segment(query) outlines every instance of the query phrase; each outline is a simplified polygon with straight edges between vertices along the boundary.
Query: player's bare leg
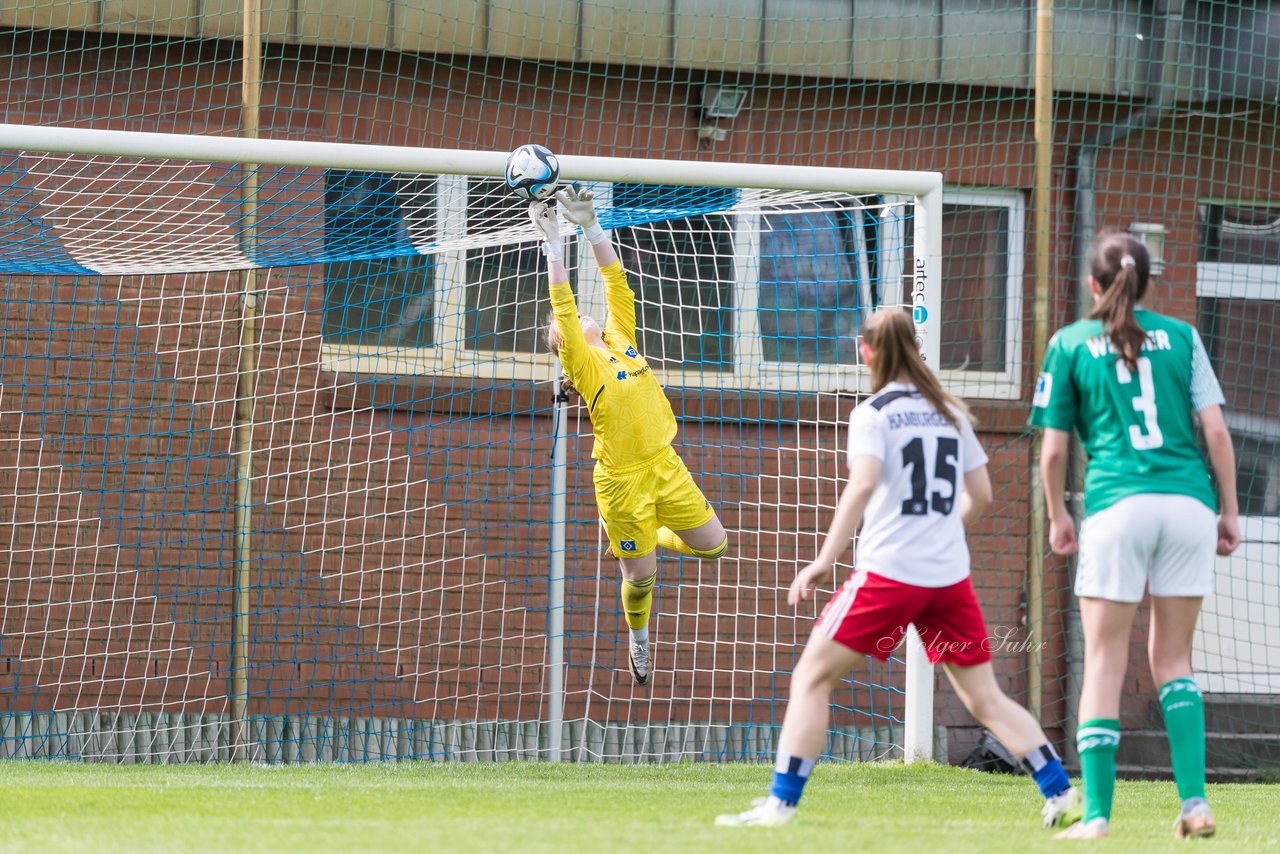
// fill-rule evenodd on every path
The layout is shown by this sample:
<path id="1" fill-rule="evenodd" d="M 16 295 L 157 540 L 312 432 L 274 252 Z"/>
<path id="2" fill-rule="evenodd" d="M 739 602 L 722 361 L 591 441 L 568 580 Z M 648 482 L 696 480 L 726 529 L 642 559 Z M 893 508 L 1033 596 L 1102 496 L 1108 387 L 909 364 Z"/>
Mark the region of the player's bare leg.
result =
<path id="1" fill-rule="evenodd" d="M 652 672 L 648 628 L 651 610 L 653 589 L 656 583 L 657 567 L 656 553 L 652 551 L 645 555 L 619 559 L 623 578 L 621 592 L 623 610 L 630 632 L 628 655 L 629 667 L 636 685 L 648 684 Z"/>
<path id="2" fill-rule="evenodd" d="M 723 826 L 778 826 L 791 820 L 796 812 L 796 806 L 808 777 L 826 742 L 831 694 L 838 683 L 851 669 L 865 661 L 864 656 L 816 631 L 811 636 L 792 676 L 789 700 L 784 719 L 775 771 L 769 797 L 755 802 L 746 812 L 718 816 L 716 823 Z"/>
<path id="3" fill-rule="evenodd" d="M 1007 696 L 998 686 L 991 663 L 987 662 L 969 668 L 948 664 L 944 668 L 959 697 L 973 716 L 995 735 L 997 739 L 1019 758 L 1039 787 L 1046 800 L 1041 814 L 1046 828 L 1065 828 L 1078 821 L 1082 814 L 1082 800 L 1079 791 L 1071 785 L 1059 758 L 1039 725 L 1030 712 Z"/>
<path id="4" fill-rule="evenodd" d="M 723 525 L 717 516 L 713 516 L 709 521 L 695 528 L 675 531 L 665 527 L 659 528 L 657 537 L 660 546 L 703 560 L 717 560 L 725 554 L 728 548 L 728 537 Z"/>
<path id="5" fill-rule="evenodd" d="M 1085 801 L 1082 825 L 1088 825 L 1105 835 L 1110 818 L 1116 778 L 1115 757 L 1120 738 L 1119 723 L 1120 696 L 1127 667 L 1132 623 L 1138 607 L 1136 603 L 1125 603 L 1090 597 L 1079 597 L 1085 643 L 1085 662 L 1076 736 L 1078 753 L 1080 757 Z M 1060 834 L 1065 838 L 1081 838 Z"/>

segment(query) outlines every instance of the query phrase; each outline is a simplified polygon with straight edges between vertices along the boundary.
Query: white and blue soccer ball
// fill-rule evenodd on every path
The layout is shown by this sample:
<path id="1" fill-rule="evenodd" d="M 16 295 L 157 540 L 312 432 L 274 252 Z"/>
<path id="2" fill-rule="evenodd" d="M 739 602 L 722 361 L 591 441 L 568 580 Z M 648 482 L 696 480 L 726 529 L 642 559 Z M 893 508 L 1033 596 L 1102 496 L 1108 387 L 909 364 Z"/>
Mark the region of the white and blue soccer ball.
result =
<path id="1" fill-rule="evenodd" d="M 515 149 L 507 158 L 505 172 L 505 180 L 510 189 L 522 198 L 532 201 L 542 201 L 548 199 L 556 190 L 559 179 L 559 164 L 556 155 L 544 146 L 536 144 L 526 144 Z"/>

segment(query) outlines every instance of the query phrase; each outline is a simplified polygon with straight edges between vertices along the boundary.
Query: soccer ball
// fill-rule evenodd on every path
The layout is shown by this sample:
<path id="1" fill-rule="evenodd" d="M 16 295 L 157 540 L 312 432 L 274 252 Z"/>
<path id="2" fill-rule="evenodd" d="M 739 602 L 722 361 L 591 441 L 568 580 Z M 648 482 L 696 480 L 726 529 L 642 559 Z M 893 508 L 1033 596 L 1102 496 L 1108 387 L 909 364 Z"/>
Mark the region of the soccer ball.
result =
<path id="1" fill-rule="evenodd" d="M 559 178 L 559 165 L 557 157 L 546 147 L 536 144 L 525 144 L 514 150 L 507 158 L 505 172 L 505 180 L 510 189 L 522 198 L 532 201 L 542 201 L 552 196 L 556 189 Z"/>

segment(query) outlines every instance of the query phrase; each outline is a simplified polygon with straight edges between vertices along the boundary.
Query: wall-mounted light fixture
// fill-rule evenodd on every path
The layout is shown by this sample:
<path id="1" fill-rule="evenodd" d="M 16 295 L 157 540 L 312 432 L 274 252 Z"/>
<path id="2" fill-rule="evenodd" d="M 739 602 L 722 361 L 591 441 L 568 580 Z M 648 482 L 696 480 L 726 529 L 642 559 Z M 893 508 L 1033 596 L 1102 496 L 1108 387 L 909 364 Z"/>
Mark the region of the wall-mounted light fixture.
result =
<path id="1" fill-rule="evenodd" d="M 1166 228 L 1163 224 L 1136 222 L 1130 225 L 1129 231 L 1132 235 L 1146 246 L 1150 259 L 1150 275 L 1159 276 L 1164 272 L 1164 255 Z"/>
<path id="2" fill-rule="evenodd" d="M 717 143 L 726 140 L 728 130 L 717 123 L 716 119 L 732 119 L 737 117 L 745 105 L 748 95 L 748 89 L 744 87 L 707 84 L 702 87 L 700 108 L 703 120 L 697 131 L 697 137 L 699 148 L 710 149 Z"/>
<path id="3" fill-rule="evenodd" d="M 748 89 L 744 87 L 733 86 L 713 85 L 703 85 L 702 94 L 702 111 L 707 118 L 722 118 L 731 119 L 737 117 L 745 105 L 748 95 Z"/>

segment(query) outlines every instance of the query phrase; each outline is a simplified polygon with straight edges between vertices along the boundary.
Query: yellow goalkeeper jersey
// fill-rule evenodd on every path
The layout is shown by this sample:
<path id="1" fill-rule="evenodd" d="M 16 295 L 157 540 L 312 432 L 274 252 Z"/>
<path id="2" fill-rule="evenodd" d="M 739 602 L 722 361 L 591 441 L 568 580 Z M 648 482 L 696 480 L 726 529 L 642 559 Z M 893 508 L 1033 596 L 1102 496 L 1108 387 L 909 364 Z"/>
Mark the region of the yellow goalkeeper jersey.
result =
<path id="1" fill-rule="evenodd" d="M 635 296 L 619 261 L 601 269 L 605 284 L 608 319 L 603 331 L 604 348 L 589 346 L 581 329 L 574 295 L 568 282 L 550 286 L 550 298 L 557 326 L 563 340 L 560 356 L 563 370 L 582 396 L 590 414 L 595 438 L 592 456 L 609 469 L 622 469 L 646 463 L 670 445 L 677 431 L 674 415 L 662 388 L 648 363 L 639 353 L 636 332 Z"/>

